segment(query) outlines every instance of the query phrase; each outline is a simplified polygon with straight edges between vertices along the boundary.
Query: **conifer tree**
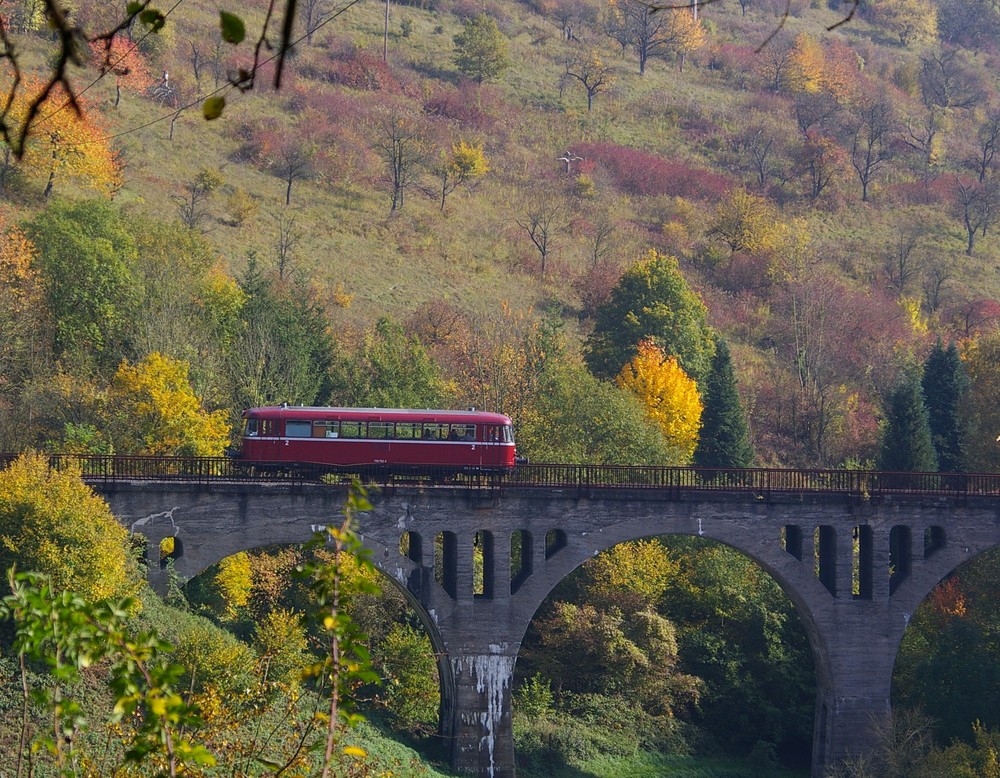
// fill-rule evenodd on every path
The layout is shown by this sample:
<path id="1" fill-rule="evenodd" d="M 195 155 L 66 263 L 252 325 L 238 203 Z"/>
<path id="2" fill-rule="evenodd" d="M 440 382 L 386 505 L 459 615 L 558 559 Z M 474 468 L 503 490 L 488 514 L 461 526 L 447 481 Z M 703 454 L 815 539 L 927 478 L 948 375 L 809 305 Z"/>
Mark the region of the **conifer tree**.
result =
<path id="1" fill-rule="evenodd" d="M 878 459 L 878 468 L 887 471 L 914 472 L 933 472 L 937 470 L 937 459 L 932 441 L 927 408 L 924 401 L 919 372 L 913 371 L 905 377 L 888 399 L 886 413 Z"/>
<path id="2" fill-rule="evenodd" d="M 966 467 L 966 429 L 962 411 L 970 384 L 968 375 L 953 342 L 946 350 L 939 339 L 925 361 L 922 382 L 923 393 L 928 412 L 932 439 L 940 472 L 963 472 Z"/>
<path id="3" fill-rule="evenodd" d="M 739 398 L 736 379 L 729 350 L 724 340 L 716 339 L 716 347 L 703 393 L 704 408 L 700 438 L 694 454 L 694 464 L 701 467 L 744 468 L 752 466 L 754 458 L 746 417 Z"/>

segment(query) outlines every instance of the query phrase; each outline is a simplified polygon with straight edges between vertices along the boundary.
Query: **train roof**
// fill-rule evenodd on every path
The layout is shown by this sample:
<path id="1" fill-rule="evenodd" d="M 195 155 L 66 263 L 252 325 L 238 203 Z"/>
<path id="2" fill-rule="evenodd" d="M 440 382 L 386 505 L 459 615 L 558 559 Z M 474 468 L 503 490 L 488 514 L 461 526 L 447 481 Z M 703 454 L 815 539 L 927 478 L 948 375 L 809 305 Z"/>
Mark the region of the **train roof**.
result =
<path id="1" fill-rule="evenodd" d="M 474 422 L 503 425 L 511 423 L 510 417 L 502 414 L 480 411 L 474 409 L 460 410 L 428 409 L 403 409 L 281 405 L 250 408 L 244 411 L 244 416 L 262 418 L 351 420 L 384 421 L 441 422 Z"/>

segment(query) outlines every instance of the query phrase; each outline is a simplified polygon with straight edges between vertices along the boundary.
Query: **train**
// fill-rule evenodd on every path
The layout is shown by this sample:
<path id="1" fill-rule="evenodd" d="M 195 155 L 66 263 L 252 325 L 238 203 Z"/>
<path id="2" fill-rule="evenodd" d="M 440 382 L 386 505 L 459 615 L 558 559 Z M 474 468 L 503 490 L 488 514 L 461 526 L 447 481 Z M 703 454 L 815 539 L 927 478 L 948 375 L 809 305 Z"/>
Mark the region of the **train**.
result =
<path id="1" fill-rule="evenodd" d="M 517 455 L 511 419 L 505 415 L 475 410 L 433 410 L 295 406 L 283 405 L 245 409 L 238 445 L 228 453 L 236 466 L 264 471 L 279 470 L 314 475 L 327 473 L 386 474 L 400 473 L 445 476 L 459 474 L 502 474 L 527 461 Z"/>

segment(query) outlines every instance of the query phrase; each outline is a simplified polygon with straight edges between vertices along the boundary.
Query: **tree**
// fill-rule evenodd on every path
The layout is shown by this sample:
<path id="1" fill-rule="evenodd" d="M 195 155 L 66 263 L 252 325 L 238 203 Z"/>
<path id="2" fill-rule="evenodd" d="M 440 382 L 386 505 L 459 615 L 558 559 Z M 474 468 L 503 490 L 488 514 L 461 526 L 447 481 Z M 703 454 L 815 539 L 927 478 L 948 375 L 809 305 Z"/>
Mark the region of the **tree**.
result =
<path id="1" fill-rule="evenodd" d="M 896 126 L 895 114 L 891 104 L 886 98 L 880 95 L 875 95 L 864 99 L 859 103 L 849 127 L 851 142 L 851 162 L 858 175 L 862 188 L 862 202 L 868 202 L 871 184 L 883 166 L 892 156 L 891 143 L 891 136 Z"/>
<path id="2" fill-rule="evenodd" d="M 390 213 L 394 213 L 403 207 L 405 192 L 416 184 L 416 177 L 419 167 L 423 164 L 426 153 L 426 143 L 422 126 L 418 121 L 403 114 L 399 109 L 390 107 L 380 112 L 374 121 L 372 142 L 374 149 L 386 165 L 385 179 L 390 187 L 391 201 Z"/>
<path id="3" fill-rule="evenodd" d="M 499 29 L 495 20 L 487 14 L 483 13 L 466 21 L 463 31 L 457 34 L 453 39 L 456 49 L 454 60 L 456 67 L 464 74 L 480 84 L 499 80 L 503 73 L 510 65 L 507 39 Z"/>
<path id="4" fill-rule="evenodd" d="M 788 63 L 783 76 L 783 86 L 788 90 L 797 94 L 814 94 L 824 91 L 826 62 L 823 50 L 818 41 L 807 33 L 801 33 L 796 39 L 788 57 Z"/>
<path id="5" fill-rule="evenodd" d="M 139 296 L 139 287 L 135 278 L 136 244 L 125 219 L 113 205 L 97 200 L 84 200 L 77 202 L 55 202 L 25 226 L 25 232 L 38 250 L 38 266 L 54 325 L 53 351 L 56 357 L 83 365 L 89 365 L 112 370 L 124 356 L 130 356 L 136 333 L 132 325 Z"/>
<path id="6" fill-rule="evenodd" d="M 940 472 L 963 472 L 966 468 L 966 422 L 965 417 L 969 378 L 954 342 L 945 350 L 939 338 L 924 363 L 922 381 L 923 394 L 928 410 L 929 425 Z"/>
<path id="7" fill-rule="evenodd" d="M 252 260 L 240 282 L 239 311 L 232 313 L 237 322 L 227 349 L 228 371 L 232 394 L 232 407 L 245 408 L 281 402 L 317 404 L 330 393 L 329 372 L 334 348 L 326 317 L 311 291 L 300 283 L 284 284 L 260 271 Z"/>
<path id="8" fill-rule="evenodd" d="M 566 62 L 564 77 L 574 79 L 580 83 L 585 89 L 587 96 L 588 114 L 592 109 L 593 98 L 599 93 L 610 89 L 614 84 L 614 77 L 612 72 L 602 61 L 596 49 L 592 49 L 588 54 L 579 56 Z"/>
<path id="9" fill-rule="evenodd" d="M 598 380 L 580 365 L 566 363 L 561 360 L 547 365 L 541 376 L 535 400 L 518 431 L 518 449 L 533 461 L 623 465 L 680 464 L 676 450 L 668 445 L 659 428 L 646 413 L 638 399 L 631 393 L 609 382 Z"/>
<path id="10" fill-rule="evenodd" d="M 484 176 L 490 169 L 488 161 L 484 154 L 482 144 L 475 145 L 467 144 L 464 140 L 452 145 L 450 150 L 442 152 L 435 172 L 440 182 L 440 209 L 444 210 L 446 197 L 456 190 L 462 184 Z"/>
<path id="11" fill-rule="evenodd" d="M 946 48 L 938 52 L 931 52 L 922 56 L 919 80 L 922 101 L 926 107 L 934 106 L 944 109 L 970 109 L 983 101 L 985 94 L 977 76 L 965 67 L 954 48 Z"/>
<path id="12" fill-rule="evenodd" d="M 680 367 L 673 356 L 668 356 L 650 340 L 643 340 L 638 345 L 638 354 L 623 367 L 617 379 L 618 385 L 632 392 L 642 403 L 647 413 L 659 426 L 669 444 L 678 451 L 678 460 L 685 465 L 689 462 L 697 446 L 703 408 L 697 385 Z"/>
<path id="13" fill-rule="evenodd" d="M 317 148 L 309 143 L 304 143 L 300 138 L 292 137 L 286 137 L 285 141 L 277 150 L 275 154 L 269 161 L 269 167 L 279 179 L 286 183 L 285 200 L 285 206 L 290 204 L 293 183 L 298 180 L 307 180 L 315 175 L 315 162 L 317 154 Z"/>
<path id="14" fill-rule="evenodd" d="M 381 318 L 371 330 L 366 331 L 360 345 L 353 354 L 346 354 L 335 362 L 332 368 L 332 401 L 336 404 L 389 408 L 427 408 L 440 406 L 447 391 L 437 366 L 418 339 L 407 334 L 400 325 L 387 318 Z"/>
<path id="15" fill-rule="evenodd" d="M 955 180 L 953 189 L 955 198 L 951 210 L 963 223 L 967 236 L 965 254 L 972 257 L 978 234 L 985 235 L 987 231 L 1000 217 L 1000 183 L 990 180 L 982 184 L 975 182 L 969 182 L 959 177 Z"/>
<path id="16" fill-rule="evenodd" d="M 203 169 L 185 186 L 183 195 L 173 195 L 171 199 L 175 202 L 181 222 L 190 229 L 196 229 L 208 216 L 207 203 L 212 194 L 223 185 L 223 178 L 213 170 Z"/>
<path id="17" fill-rule="evenodd" d="M 555 200 L 541 200 L 530 204 L 527 211 L 522 218 L 516 218 L 515 221 L 527 235 L 540 255 L 541 269 L 541 274 L 545 275 L 547 259 L 553 248 L 555 235 L 559 230 L 560 226 L 558 220 L 562 212 L 562 206 Z"/>
<path id="18" fill-rule="evenodd" d="M 694 456 L 694 464 L 700 467 L 747 468 L 753 466 L 754 456 L 745 413 L 739 396 L 736 378 L 728 347 L 723 339 L 717 337 L 710 370 L 703 387 L 704 410 L 702 416 L 702 426 Z"/>
<path id="19" fill-rule="evenodd" d="M 189 365 L 154 352 L 133 366 L 123 361 L 113 378 L 106 407 L 109 428 L 117 451 L 126 454 L 142 454 L 158 456 L 221 456 L 230 439 L 225 411 L 206 412 L 191 386 L 188 377 Z"/>
<path id="20" fill-rule="evenodd" d="M 0 473 L 0 569 L 7 570 L 16 563 L 18 570 L 35 571 L 48 575 L 58 590 L 69 589 L 89 599 L 126 596 L 137 592 L 141 579 L 129 551 L 126 530 L 111 513 L 106 503 L 83 483 L 79 466 L 70 465 L 62 470 L 50 470 L 47 456 L 29 453 L 21 456 Z"/>
<path id="21" fill-rule="evenodd" d="M 937 25 L 938 15 L 937 7 L 928 0 L 878 0 L 872 7 L 872 14 L 877 23 L 881 24 L 898 36 L 901 45 L 905 47 L 912 43 L 917 44 L 929 43 L 936 40 L 938 31 Z"/>
<path id="22" fill-rule="evenodd" d="M 45 179 L 43 197 L 49 198 L 57 185 L 69 182 L 94 190 L 104 195 L 111 195 L 120 188 L 122 164 L 120 157 L 111 147 L 99 116 L 85 100 L 77 105 L 79 111 L 67 107 L 55 108 L 46 116 L 44 122 L 38 121 L 24 147 L 19 169 L 27 175 Z M 0 116 L 0 124 L 6 119 L 16 122 L 26 122 L 31 103 L 40 88 L 34 81 L 28 80 L 25 93 L 9 105 Z M 55 90 L 49 99 L 61 106 L 67 99 L 65 91 L 60 88 Z M 18 153 L 16 142 L 3 137 L 0 146 Z"/>
<path id="23" fill-rule="evenodd" d="M 705 31 L 695 14 L 682 9 L 676 9 L 667 14 L 667 24 L 664 32 L 666 52 L 678 60 L 679 70 L 683 71 L 684 63 L 687 56 L 701 48 L 705 45 L 706 36 Z"/>
<path id="24" fill-rule="evenodd" d="M 744 252 L 754 254 L 765 253 L 775 248 L 784 236 L 785 232 L 777 210 L 766 198 L 751 193 L 742 188 L 735 188 L 717 206 L 706 235 L 716 237 L 730 247 L 731 253 Z"/>
<path id="25" fill-rule="evenodd" d="M 933 472 L 937 470 L 937 459 L 932 439 L 927 407 L 924 400 L 919 372 L 910 370 L 887 399 L 877 465 L 880 470 L 899 472 Z"/>
<path id="26" fill-rule="evenodd" d="M 118 107 L 120 103 L 122 86 L 138 94 L 144 93 L 153 83 L 146 60 L 135 44 L 120 35 L 116 35 L 110 39 L 90 47 L 95 58 L 99 58 L 99 68 L 102 74 L 109 73 L 115 75 L 115 95 L 114 106 Z"/>
<path id="27" fill-rule="evenodd" d="M 600 378 L 613 378 L 637 354 L 638 344 L 645 339 L 650 339 L 666 353 L 675 355 L 684 371 L 698 382 L 707 375 L 713 346 L 712 337 L 705 321 L 706 309 L 700 297 L 689 288 L 681 273 L 676 259 L 651 250 L 646 256 L 626 271 L 612 292 L 610 300 L 596 311 L 595 326 L 585 345 L 584 359 L 590 371 Z"/>

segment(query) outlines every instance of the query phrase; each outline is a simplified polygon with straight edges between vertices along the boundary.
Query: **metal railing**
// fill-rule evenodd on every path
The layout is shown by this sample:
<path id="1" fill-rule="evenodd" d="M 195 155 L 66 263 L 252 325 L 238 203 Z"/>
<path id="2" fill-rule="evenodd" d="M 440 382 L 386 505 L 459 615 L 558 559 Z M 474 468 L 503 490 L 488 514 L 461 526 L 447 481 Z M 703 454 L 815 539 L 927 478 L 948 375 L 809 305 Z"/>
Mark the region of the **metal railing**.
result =
<path id="1" fill-rule="evenodd" d="M 521 465 L 503 473 L 461 472 L 446 467 L 361 467 L 358 474 L 366 481 L 383 486 L 407 485 L 488 487 L 495 489 L 542 488 L 572 490 L 583 493 L 601 490 L 656 490 L 665 496 L 697 491 L 735 492 L 752 493 L 760 497 L 776 493 L 838 493 L 862 498 L 890 494 L 965 496 L 1000 496 L 1000 474 L 966 473 L 914 473 L 844 470 L 751 468 L 740 469 L 640 466 L 542 464 Z M 224 457 L 82 456 L 54 455 L 49 458 L 51 468 L 62 470 L 78 467 L 85 481 L 94 485 L 139 481 L 181 481 L 205 484 L 225 482 L 346 483 L 354 476 L 350 473 L 324 473 L 318 466 L 292 467 L 285 463 L 248 464 Z M 0 467 L 6 467 L 17 455 L 0 453 Z"/>

